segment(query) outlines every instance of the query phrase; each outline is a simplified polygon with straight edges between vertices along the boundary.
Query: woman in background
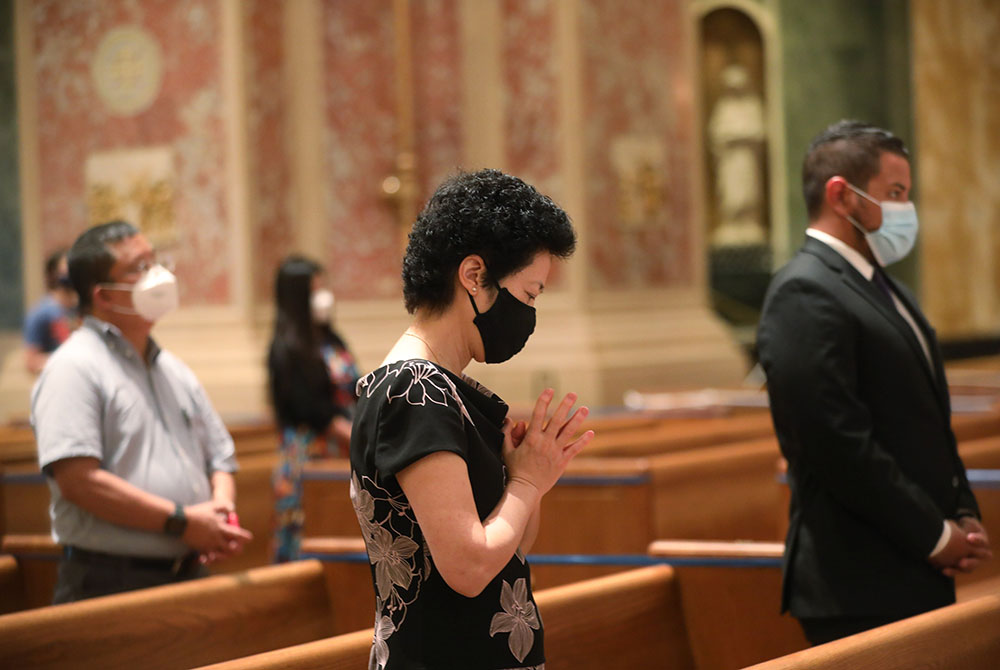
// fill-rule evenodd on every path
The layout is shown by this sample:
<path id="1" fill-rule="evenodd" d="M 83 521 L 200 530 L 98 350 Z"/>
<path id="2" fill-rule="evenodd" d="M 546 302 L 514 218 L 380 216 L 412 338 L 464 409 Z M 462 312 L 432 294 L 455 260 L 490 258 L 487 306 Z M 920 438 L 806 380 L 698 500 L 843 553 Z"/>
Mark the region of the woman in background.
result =
<path id="1" fill-rule="evenodd" d="M 273 478 L 276 523 L 272 551 L 275 563 L 295 560 L 299 554 L 303 519 L 302 498 L 302 468 L 309 458 L 346 455 L 350 439 L 358 371 L 353 358 L 344 341 L 331 327 L 334 295 L 323 286 L 323 271 L 321 266 L 305 257 L 292 255 L 281 264 L 275 282 L 276 310 L 274 332 L 269 351 L 268 364 L 270 394 L 281 436 L 279 459 Z"/>

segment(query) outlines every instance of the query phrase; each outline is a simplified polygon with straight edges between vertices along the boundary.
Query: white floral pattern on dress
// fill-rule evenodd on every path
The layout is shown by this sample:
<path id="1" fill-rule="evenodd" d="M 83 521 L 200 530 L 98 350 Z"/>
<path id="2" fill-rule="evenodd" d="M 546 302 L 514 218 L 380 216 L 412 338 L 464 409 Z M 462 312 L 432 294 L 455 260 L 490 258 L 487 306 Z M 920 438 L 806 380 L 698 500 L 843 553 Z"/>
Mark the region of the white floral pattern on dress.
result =
<path id="1" fill-rule="evenodd" d="M 530 651 L 534 643 L 534 630 L 538 630 L 540 626 L 535 605 L 528 597 L 526 578 L 518 578 L 512 587 L 507 581 L 503 580 L 500 601 L 502 611 L 493 615 L 490 628 L 490 637 L 494 636 L 498 633 L 510 633 L 508 644 L 511 652 L 518 661 L 522 661 Z"/>
<path id="2" fill-rule="evenodd" d="M 405 390 L 392 392 L 393 383 L 386 385 L 386 396 L 388 403 L 397 398 L 404 398 L 410 405 L 423 406 L 429 402 L 446 406 L 448 397 L 452 398 L 460 409 L 463 416 L 475 425 L 453 382 L 435 364 L 422 360 L 405 360 L 395 370 L 390 366 L 384 366 L 370 373 L 358 382 L 356 394 L 360 397 L 363 393 L 370 399 L 379 387 L 390 377 L 399 377 L 407 373 L 411 378 Z"/>
<path id="3" fill-rule="evenodd" d="M 433 571 L 431 553 L 410 506 L 402 492 L 394 494 L 379 484 L 377 473 L 374 478 L 352 472 L 350 495 L 375 574 L 376 608 L 373 642 L 369 660 L 369 670 L 382 670 L 387 666 L 390 653 L 388 640 L 404 623 L 408 606 L 417 601 L 421 585 Z M 446 406 L 450 397 L 456 403 L 464 418 L 475 425 L 452 380 L 432 363 L 420 360 L 407 360 L 394 369 L 385 365 L 357 382 L 357 394 L 370 399 L 385 384 L 386 402 L 402 399 L 412 406 L 425 406 L 429 403 Z M 534 645 L 535 631 L 541 627 L 534 603 L 528 597 L 526 579 L 518 578 L 512 587 L 506 580 L 502 582 L 500 605 L 503 611 L 493 615 L 489 633 L 492 638 L 498 633 L 509 634 L 508 647 L 518 662 L 523 661 Z M 474 380 L 463 375 L 463 380 L 484 395 L 502 402 L 494 393 Z M 513 668 L 508 670 L 545 670 L 542 665 Z M 527 562 L 518 548 L 515 556 L 523 565 Z M 385 383 L 390 377 L 405 380 L 400 384 Z M 383 519 L 376 519 L 381 504 L 386 511 Z M 411 378 L 405 386 L 406 374 Z"/>
<path id="4" fill-rule="evenodd" d="M 351 474 L 350 495 L 366 545 L 370 562 L 375 567 L 376 611 L 375 632 L 369 662 L 369 670 L 381 670 L 386 667 L 389 656 L 388 639 L 405 620 L 407 607 L 419 596 L 420 580 L 428 578 L 431 568 L 430 555 L 422 538 L 424 558 L 419 569 L 415 555 L 421 546 L 411 536 L 418 525 L 410 507 L 402 495 L 392 496 L 374 480 L 366 476 L 360 480 L 355 472 Z M 376 502 L 388 503 L 388 511 L 384 519 L 376 520 Z M 393 521 L 405 521 L 409 528 L 404 532 L 393 527 Z M 414 591 L 407 599 L 407 592 L 414 584 L 417 579 Z"/>
<path id="5" fill-rule="evenodd" d="M 369 665 L 369 669 L 374 670 L 384 668 L 388 662 L 389 652 L 387 641 L 396 628 L 389 616 L 384 615 L 377 619 L 374 627 L 373 644 L 370 654 Z"/>

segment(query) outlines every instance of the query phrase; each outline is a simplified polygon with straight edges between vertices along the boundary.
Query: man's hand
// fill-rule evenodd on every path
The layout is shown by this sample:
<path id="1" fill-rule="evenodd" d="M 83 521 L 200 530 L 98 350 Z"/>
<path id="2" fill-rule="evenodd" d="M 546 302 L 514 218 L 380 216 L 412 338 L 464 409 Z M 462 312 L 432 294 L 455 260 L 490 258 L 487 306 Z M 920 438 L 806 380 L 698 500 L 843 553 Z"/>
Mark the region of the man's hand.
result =
<path id="1" fill-rule="evenodd" d="M 253 538 L 250 532 L 238 526 L 228 524 L 226 520 L 232 506 L 216 501 L 205 502 L 183 508 L 188 521 L 182 540 L 201 554 L 203 563 L 210 563 L 242 553 L 245 544 Z"/>
<path id="2" fill-rule="evenodd" d="M 971 553 L 961 558 L 952 566 L 946 568 L 942 571 L 948 576 L 953 577 L 960 572 L 968 573 L 978 568 L 982 562 L 991 558 L 992 553 L 987 532 L 975 517 L 965 516 L 960 518 L 956 524 L 966 541 L 973 549 Z"/>
<path id="3" fill-rule="evenodd" d="M 949 577 L 953 577 L 961 572 L 972 572 L 983 561 L 989 559 L 992 555 L 986 533 L 976 519 L 969 517 L 964 517 L 957 523 L 951 520 L 947 522 L 951 527 L 951 535 L 947 544 L 940 552 L 930 559 L 932 564 Z"/>

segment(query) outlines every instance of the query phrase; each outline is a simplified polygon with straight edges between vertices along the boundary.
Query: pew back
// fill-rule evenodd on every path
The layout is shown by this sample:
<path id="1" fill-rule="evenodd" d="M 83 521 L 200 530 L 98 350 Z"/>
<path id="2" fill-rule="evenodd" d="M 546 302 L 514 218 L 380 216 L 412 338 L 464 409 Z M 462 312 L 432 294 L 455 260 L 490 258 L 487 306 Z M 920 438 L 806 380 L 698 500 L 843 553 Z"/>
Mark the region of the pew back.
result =
<path id="1" fill-rule="evenodd" d="M 872 670 L 909 670 L 913 668 L 960 668 L 964 670 L 996 670 L 1000 658 L 1000 595 L 991 595 L 960 603 L 829 643 L 808 649 L 752 666 L 752 670 L 855 670 L 860 667 Z"/>
<path id="2" fill-rule="evenodd" d="M 149 670 L 196 666 L 298 644 L 331 635 L 331 609 L 320 564 L 312 560 L 232 574 L 0 616 L 0 658 L 6 668 L 142 668 Z"/>
<path id="3" fill-rule="evenodd" d="M 537 592 L 536 599 L 545 626 L 546 670 L 595 670 L 609 668 L 648 667 L 652 658 L 657 666 L 682 670 L 695 668 L 689 646 L 673 571 L 668 566 L 652 566 L 610 576 Z M 312 670 L 365 667 L 373 632 L 369 629 L 310 644 L 210 666 L 211 670 L 263 670 L 276 669 Z"/>

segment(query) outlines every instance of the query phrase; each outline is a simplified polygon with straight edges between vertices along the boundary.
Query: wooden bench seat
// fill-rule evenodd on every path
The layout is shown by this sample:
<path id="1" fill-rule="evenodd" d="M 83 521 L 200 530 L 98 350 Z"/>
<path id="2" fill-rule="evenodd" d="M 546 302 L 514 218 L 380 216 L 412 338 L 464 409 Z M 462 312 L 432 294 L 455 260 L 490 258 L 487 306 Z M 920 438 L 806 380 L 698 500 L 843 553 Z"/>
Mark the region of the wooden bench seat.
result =
<path id="1" fill-rule="evenodd" d="M 316 640 L 332 634 L 331 607 L 321 565 L 316 561 L 304 561 L 233 574 L 42 608 L 0 616 L 0 666 L 37 669 L 73 667 L 77 669 L 142 668 L 146 670 L 188 668 Z"/>
<path id="2" fill-rule="evenodd" d="M 3 536 L 0 545 L 0 552 L 12 558 L 17 566 L 16 578 L 20 588 L 9 599 L 5 591 L 0 598 L 5 603 L 4 611 L 15 611 L 51 605 L 57 576 L 58 560 L 62 553 L 61 547 L 54 542 L 49 535 L 8 535 Z"/>
<path id="3" fill-rule="evenodd" d="M 954 668 L 964 670 L 995 670 L 1000 664 L 1000 595 L 991 595 L 960 603 L 819 646 L 804 650 L 752 666 L 753 670 L 856 670 L 860 668 L 871 670 L 910 670 L 914 668 Z"/>
<path id="4" fill-rule="evenodd" d="M 17 561 L 12 555 L 0 555 L 0 615 L 24 609 L 24 584 Z"/>
<path id="5" fill-rule="evenodd" d="M 689 646 L 673 570 L 666 566 L 654 566 L 538 592 L 534 595 L 545 625 L 546 670 L 580 670 L 649 667 L 652 658 L 656 666 L 681 670 L 695 668 Z M 210 666 L 211 670 L 249 670 L 282 669 L 306 670 L 362 668 L 367 662 L 373 632 L 369 629 L 330 639 Z"/>

